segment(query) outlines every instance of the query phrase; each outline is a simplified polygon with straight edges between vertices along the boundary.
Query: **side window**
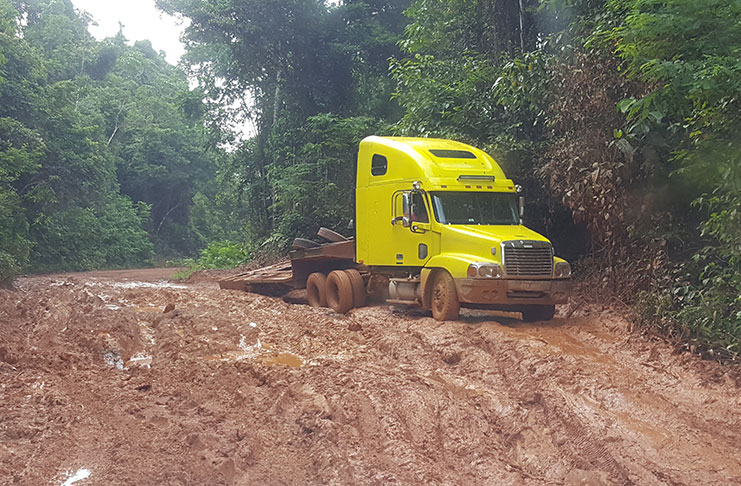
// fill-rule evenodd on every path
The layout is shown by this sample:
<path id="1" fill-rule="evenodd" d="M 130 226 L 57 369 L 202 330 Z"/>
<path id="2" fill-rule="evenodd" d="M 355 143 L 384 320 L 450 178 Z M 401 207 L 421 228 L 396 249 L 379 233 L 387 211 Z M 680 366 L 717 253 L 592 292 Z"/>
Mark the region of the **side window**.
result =
<path id="1" fill-rule="evenodd" d="M 411 199 L 411 221 L 416 222 L 428 223 L 429 221 L 426 208 L 422 194 L 423 193 L 417 192 L 412 192 Z"/>
<path id="2" fill-rule="evenodd" d="M 386 157 L 378 154 L 374 154 L 372 158 L 371 174 L 374 176 L 378 176 L 386 174 L 387 170 L 388 163 Z"/>

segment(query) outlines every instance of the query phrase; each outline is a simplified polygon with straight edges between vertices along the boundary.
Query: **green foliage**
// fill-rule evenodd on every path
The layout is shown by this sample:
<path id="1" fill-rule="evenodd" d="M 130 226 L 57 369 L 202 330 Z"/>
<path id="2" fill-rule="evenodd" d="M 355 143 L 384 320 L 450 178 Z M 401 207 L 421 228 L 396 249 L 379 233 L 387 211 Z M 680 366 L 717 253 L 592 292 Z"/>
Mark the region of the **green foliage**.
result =
<path id="1" fill-rule="evenodd" d="M 15 119 L 4 117 L 0 119 L 0 285 L 8 284 L 28 263 L 32 242 L 29 235 L 29 226 L 26 216 L 23 199 L 19 194 L 17 187 L 23 184 L 37 173 L 40 167 L 39 160 L 43 157 L 45 145 L 37 133 L 27 128 Z"/>
<path id="2" fill-rule="evenodd" d="M 148 207 L 134 207 L 128 198 L 117 196 L 100 206 L 87 208 L 73 207 L 64 210 L 52 212 L 47 216 L 41 217 L 34 223 L 34 233 L 37 243 L 32 252 L 32 269 L 39 271 L 82 270 L 98 268 L 119 268 L 128 267 L 138 264 L 148 264 L 153 256 L 153 247 L 142 227 L 142 220 L 148 217 Z"/>
<path id="3" fill-rule="evenodd" d="M 186 268 L 175 272 L 171 278 L 174 280 L 186 280 L 195 272 L 199 270 L 210 269 L 225 269 L 237 267 L 245 264 L 252 260 L 253 254 L 252 250 L 246 244 L 234 242 L 227 240 L 213 242 L 200 252 L 200 257 L 196 260 L 190 258 L 173 261 L 168 261 L 168 266 L 182 266 Z"/>
<path id="4" fill-rule="evenodd" d="M 209 134 L 204 127 L 201 93 L 190 91 L 184 73 L 168 64 L 144 41 L 128 47 L 122 35 L 97 43 L 87 31 L 87 17 L 78 14 L 70 0 L 37 0 L 32 2 L 0 0 L 0 203 L 0 279 L 8 280 L 22 270 L 55 270 L 129 266 L 150 263 L 154 241 L 159 252 L 184 253 L 197 251 L 198 240 L 190 234 L 189 213 L 193 195 L 212 177 L 214 153 L 208 151 Z"/>
<path id="5" fill-rule="evenodd" d="M 543 113 L 548 101 L 545 90 L 548 80 L 546 73 L 547 58 L 539 52 L 521 54 L 503 63 L 495 63 L 480 55 L 470 54 L 451 59 L 439 59 L 431 55 L 415 55 L 412 59 L 392 60 L 391 71 L 398 84 L 398 90 L 395 96 L 407 112 L 399 125 L 402 133 L 441 136 L 466 140 L 486 146 L 494 145 L 506 150 L 535 150 L 544 137 Z"/>
<path id="6" fill-rule="evenodd" d="M 232 268 L 246 263 L 250 261 L 252 257 L 250 250 L 242 244 L 238 244 L 227 240 L 224 241 L 214 242 L 201 251 L 197 264 L 198 269 L 214 268 L 216 269 L 223 268 Z"/>
<path id="7" fill-rule="evenodd" d="M 369 117 L 339 118 L 328 113 L 307 118 L 305 126 L 284 135 L 287 140 L 293 140 L 292 146 L 283 147 L 279 155 L 280 164 L 271 165 L 268 169 L 268 179 L 274 191 L 274 202 L 270 209 L 278 222 L 274 232 L 290 239 L 297 236 L 313 237 L 319 227 L 324 226 L 347 233 L 350 220 L 354 218 L 354 207 L 352 203 L 354 196 L 355 160 L 359 141 L 366 136 L 382 131 L 382 124 Z"/>
<path id="8" fill-rule="evenodd" d="M 601 25 L 593 36 L 592 42 L 606 41 L 615 46 L 617 53 L 624 62 L 626 76 L 646 82 L 651 87 L 644 95 L 623 99 L 617 107 L 629 120 L 625 135 L 635 140 L 669 150 L 676 173 L 696 186 L 696 195 L 714 190 L 724 179 L 724 172 L 738 161 L 739 145 L 738 134 L 741 127 L 741 3 L 718 0 L 699 2 L 680 0 L 669 3 L 651 0 L 630 2 L 615 0 L 609 3 L 615 15 L 622 16 L 622 22 Z"/>
<path id="9" fill-rule="evenodd" d="M 650 316 L 654 315 L 680 330 L 682 339 L 690 346 L 720 359 L 736 358 L 741 352 L 741 190 L 728 192 L 721 186 L 713 194 L 698 198 L 693 205 L 708 211 L 709 217 L 700 224 L 701 235 L 705 238 L 704 244 L 692 259 L 679 267 L 677 276 L 663 292 L 663 300 L 657 301 L 655 297 L 644 293 L 642 305 L 647 315 L 646 321 L 651 326 L 657 321 Z M 728 179 L 738 184 L 739 170 L 726 172 Z"/>
<path id="10" fill-rule="evenodd" d="M 225 1 L 215 5 L 187 0 L 161 0 L 157 3 L 167 11 L 188 17 L 191 23 L 185 34 L 189 44 L 186 60 L 192 73 L 210 94 L 211 117 L 226 123 L 248 117 L 256 131 L 254 137 L 241 143 L 232 155 L 219 162 L 216 190 L 205 189 L 199 199 L 202 209 L 209 200 L 212 207 L 237 229 L 247 225 L 250 239 L 260 241 L 272 238 L 270 245 L 282 246 L 294 236 L 312 236 L 321 224 L 336 228 L 346 225 L 351 216 L 352 206 L 347 203 L 354 174 L 353 163 L 359 140 L 384 124 L 378 119 L 399 117 L 399 106 L 389 102 L 393 84 L 387 73 L 387 59 L 399 52 L 397 45 L 405 23 L 402 12 L 409 4 L 409 0 L 349 0 L 330 7 L 320 0 L 293 0 L 277 2 L 271 0 Z M 200 234 L 217 233 L 199 217 L 196 223 Z M 237 110 L 224 109 L 224 105 L 235 103 Z"/>
<path id="11" fill-rule="evenodd" d="M 405 50 L 410 53 L 433 53 L 448 58 L 453 58 L 463 53 L 473 52 L 483 54 L 492 60 L 534 50 L 539 37 L 538 24 L 546 24 L 542 20 L 537 18 L 537 8 L 540 3 L 536 0 L 454 0 L 443 2 L 432 0 L 416 0 L 407 11 L 407 15 L 412 18 L 412 23 L 406 27 L 406 38 L 402 44 Z"/>
<path id="12" fill-rule="evenodd" d="M 700 248 L 689 262 L 682 264 L 679 276 L 666 285 L 664 299 L 645 298 L 645 308 L 653 308 L 657 315 L 677 326 L 682 337 L 697 345 L 720 352 L 738 354 L 741 337 L 740 275 L 741 271 L 741 222 L 739 212 L 741 150 L 738 137 L 741 130 L 741 3 L 716 0 L 704 2 L 643 0 L 639 1 L 613 0 L 609 4 L 611 14 L 593 35 L 592 43 L 606 42 L 615 46 L 616 52 L 623 61 L 626 75 L 651 86 L 644 94 L 623 99 L 616 107 L 629 120 L 624 133 L 629 141 L 662 151 L 674 170 L 674 179 L 682 180 L 697 209 L 707 211 L 700 225 Z"/>
<path id="13" fill-rule="evenodd" d="M 28 238 L 28 225 L 24 217 L 23 210 L 18 197 L 15 192 L 5 187 L 0 186 L 0 285 L 6 285 L 10 283 L 15 275 L 27 264 L 31 247 L 31 243 Z"/>
<path id="14" fill-rule="evenodd" d="M 192 267 L 184 269 L 175 271 L 170 278 L 171 280 L 178 281 L 184 281 L 190 278 L 190 277 L 196 270 Z"/>

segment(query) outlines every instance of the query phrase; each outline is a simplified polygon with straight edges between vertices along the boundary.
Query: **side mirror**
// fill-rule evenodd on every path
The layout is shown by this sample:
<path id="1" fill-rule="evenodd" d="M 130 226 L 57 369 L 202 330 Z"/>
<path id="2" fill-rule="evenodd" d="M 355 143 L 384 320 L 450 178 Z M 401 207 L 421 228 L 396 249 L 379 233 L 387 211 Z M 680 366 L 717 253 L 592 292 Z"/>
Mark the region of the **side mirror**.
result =
<path id="1" fill-rule="evenodd" d="M 522 225 L 523 217 L 524 219 L 525 200 L 524 196 L 520 196 L 519 199 L 519 212 L 520 222 Z"/>
<path id="2" fill-rule="evenodd" d="M 402 195 L 402 209 L 403 213 L 402 224 L 404 228 L 410 227 L 411 219 L 411 193 L 405 191 Z"/>

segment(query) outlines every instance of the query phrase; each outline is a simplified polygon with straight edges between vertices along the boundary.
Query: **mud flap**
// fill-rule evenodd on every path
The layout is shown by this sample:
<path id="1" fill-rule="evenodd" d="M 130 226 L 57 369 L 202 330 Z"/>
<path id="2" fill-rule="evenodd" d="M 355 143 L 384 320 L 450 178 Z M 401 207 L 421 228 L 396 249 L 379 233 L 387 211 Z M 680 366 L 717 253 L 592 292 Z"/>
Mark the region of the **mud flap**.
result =
<path id="1" fill-rule="evenodd" d="M 427 309 L 431 309 L 431 303 L 432 287 L 433 279 L 431 278 L 433 274 L 432 269 L 428 268 L 422 268 L 420 275 L 420 283 L 422 291 L 422 304 L 423 308 Z"/>

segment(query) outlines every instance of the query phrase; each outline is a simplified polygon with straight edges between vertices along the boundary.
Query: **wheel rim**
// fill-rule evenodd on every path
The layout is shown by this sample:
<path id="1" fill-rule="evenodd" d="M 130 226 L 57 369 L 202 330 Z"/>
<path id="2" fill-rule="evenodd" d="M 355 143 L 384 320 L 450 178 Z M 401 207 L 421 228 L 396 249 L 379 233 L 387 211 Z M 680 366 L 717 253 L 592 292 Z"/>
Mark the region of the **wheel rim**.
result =
<path id="1" fill-rule="evenodd" d="M 434 288 L 433 295 L 433 306 L 435 310 L 439 312 L 443 310 L 445 303 L 446 296 L 444 291 L 439 285 Z"/>

